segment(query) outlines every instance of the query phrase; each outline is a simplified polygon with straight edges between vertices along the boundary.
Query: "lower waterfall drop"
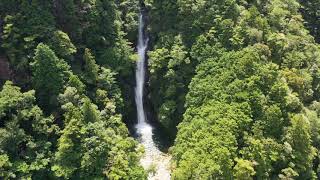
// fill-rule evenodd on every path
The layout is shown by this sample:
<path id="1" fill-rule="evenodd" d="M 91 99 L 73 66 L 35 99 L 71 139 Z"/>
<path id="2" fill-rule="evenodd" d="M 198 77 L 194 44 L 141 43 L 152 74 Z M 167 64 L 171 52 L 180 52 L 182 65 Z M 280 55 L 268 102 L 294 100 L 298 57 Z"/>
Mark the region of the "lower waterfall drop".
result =
<path id="1" fill-rule="evenodd" d="M 139 24 L 138 44 L 137 48 L 139 59 L 137 63 L 136 72 L 136 77 L 135 100 L 137 108 L 137 112 L 138 124 L 135 126 L 140 143 L 144 146 L 145 152 L 144 156 L 142 157 L 140 161 L 145 170 L 150 171 L 148 178 L 150 180 L 170 180 L 170 161 L 171 157 L 160 151 L 153 140 L 153 128 L 147 121 L 144 108 L 143 99 L 143 94 L 145 82 L 146 60 L 146 54 L 148 38 L 145 37 L 144 28 L 144 20 L 143 13 L 140 13 Z"/>

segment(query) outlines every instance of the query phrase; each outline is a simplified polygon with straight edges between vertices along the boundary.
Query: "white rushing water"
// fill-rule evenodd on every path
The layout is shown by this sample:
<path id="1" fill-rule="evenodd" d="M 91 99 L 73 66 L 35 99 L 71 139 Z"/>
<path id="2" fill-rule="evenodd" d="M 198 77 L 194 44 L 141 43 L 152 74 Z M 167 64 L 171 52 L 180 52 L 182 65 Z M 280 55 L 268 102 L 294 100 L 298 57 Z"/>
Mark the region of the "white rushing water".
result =
<path id="1" fill-rule="evenodd" d="M 148 40 L 144 34 L 144 23 L 143 16 L 141 13 L 139 21 L 139 27 L 138 44 L 137 48 L 139 57 L 139 61 L 137 62 L 136 73 L 136 78 L 135 99 L 137 108 L 137 112 L 138 124 L 136 125 L 137 135 L 138 133 L 140 143 L 144 146 L 145 151 L 144 155 L 140 161 L 142 165 L 146 170 L 151 172 L 148 177 L 149 180 L 170 180 L 170 156 L 165 154 L 160 151 L 154 142 L 152 137 L 153 135 L 153 127 L 147 123 L 145 113 L 143 102 L 143 94 L 145 82 L 146 57 L 147 44 Z"/>

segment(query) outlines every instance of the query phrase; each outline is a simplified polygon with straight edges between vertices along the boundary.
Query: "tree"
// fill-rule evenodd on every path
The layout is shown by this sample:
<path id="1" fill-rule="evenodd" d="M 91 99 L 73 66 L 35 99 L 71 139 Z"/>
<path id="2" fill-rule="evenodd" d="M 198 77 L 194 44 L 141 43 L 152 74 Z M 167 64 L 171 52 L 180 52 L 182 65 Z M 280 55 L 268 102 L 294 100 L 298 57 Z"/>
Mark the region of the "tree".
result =
<path id="1" fill-rule="evenodd" d="M 153 98 L 151 100 L 155 110 L 157 116 L 156 116 L 159 121 L 167 130 L 170 134 L 175 134 L 176 130 L 175 128 L 180 121 L 185 110 L 184 106 L 185 98 L 187 91 L 187 85 L 191 80 L 193 73 L 194 63 L 191 62 L 187 49 L 183 44 L 181 36 L 176 36 L 173 41 L 171 46 L 163 48 L 156 49 L 149 53 L 150 84 L 150 94 Z"/>
<path id="2" fill-rule="evenodd" d="M 291 121 L 292 125 L 290 126 L 286 135 L 286 139 L 289 144 L 291 145 L 292 149 L 292 153 L 290 153 L 289 161 L 294 164 L 292 168 L 298 173 L 300 179 L 310 179 L 315 178 L 315 175 L 312 169 L 312 161 L 315 155 L 315 151 L 314 147 L 312 147 L 311 143 L 310 128 L 310 124 L 304 115 L 300 114 L 297 114 L 291 118 Z"/>
<path id="3" fill-rule="evenodd" d="M 98 77 L 96 93 L 96 100 L 95 100 L 97 104 L 102 109 L 107 108 L 111 106 L 114 106 L 114 108 L 109 109 L 114 112 L 123 112 L 124 102 L 122 98 L 122 95 L 121 90 L 116 80 L 116 76 L 117 74 L 106 68 L 101 68 L 101 71 Z"/>
<path id="4" fill-rule="evenodd" d="M 319 17 L 320 19 L 320 1 L 318 0 L 311 0 L 307 1 L 299 0 L 299 1 L 302 6 L 301 12 L 306 22 L 307 29 L 309 30 L 311 35 L 313 35 L 317 43 L 318 42 L 319 44 L 320 40 L 320 33 L 319 35 L 320 22 Z"/>
<path id="5" fill-rule="evenodd" d="M 92 54 L 90 50 L 86 48 L 84 54 L 83 58 L 84 60 L 85 65 L 84 66 L 84 79 L 85 79 L 87 83 L 91 84 L 95 84 L 97 80 L 98 76 L 99 67 L 96 63 L 95 58 Z"/>
<path id="6" fill-rule="evenodd" d="M 133 0 L 122 0 L 124 1 L 115 2 L 118 3 L 117 6 L 121 13 L 122 27 L 123 31 L 127 34 L 127 38 L 130 42 L 134 42 L 136 39 L 136 35 L 138 31 L 139 11 L 140 9 L 139 4 L 140 2 Z"/>
<path id="7" fill-rule="evenodd" d="M 47 42 L 50 38 L 55 28 L 55 24 L 54 17 L 51 12 L 52 2 L 47 0 L 43 1 L 37 0 L 33 0 L 31 1 L 24 1 L 20 2 L 14 1 L 9 3 L 8 6 L 12 8 L 13 13 L 5 14 L 4 29 L 3 33 L 0 33 L 2 36 L 2 41 L 1 45 L 4 49 L 6 54 L 7 55 L 12 66 L 17 75 L 16 78 L 20 84 L 24 86 L 29 85 L 30 81 L 30 69 L 29 64 L 32 60 L 33 55 L 35 47 L 41 42 Z M 9 6 L 14 3 L 15 3 L 14 7 Z M 0 5 L 1 9 L 4 6 Z"/>
<path id="8" fill-rule="evenodd" d="M 86 2 L 81 1 L 67 0 L 55 0 L 53 4 L 53 9 L 54 15 L 56 19 L 56 23 L 59 28 L 60 29 L 67 33 L 71 38 L 73 42 L 77 43 L 81 42 L 81 34 L 82 34 L 85 22 L 83 22 L 85 18 L 85 13 L 86 11 L 85 6 Z"/>
<path id="9" fill-rule="evenodd" d="M 67 59 L 71 59 L 72 55 L 77 52 L 77 50 L 73 43 L 71 41 L 68 35 L 68 34 L 65 33 L 61 31 L 56 31 L 54 32 L 49 44 L 50 46 L 57 55 L 58 57 Z"/>
<path id="10" fill-rule="evenodd" d="M 32 68 L 33 79 L 32 80 L 36 91 L 36 95 L 38 98 L 39 104 L 48 112 L 52 111 L 55 106 L 56 108 L 57 102 L 57 98 L 58 94 L 62 92 L 67 78 L 69 74 L 69 67 L 66 62 L 62 60 L 57 58 L 55 54 L 47 45 L 40 43 L 37 47 L 35 51 L 34 62 L 31 64 Z"/>
<path id="11" fill-rule="evenodd" d="M 277 143 L 276 141 L 270 138 L 264 138 L 260 136 L 262 135 L 256 134 L 255 133 L 255 137 L 245 137 L 246 142 L 246 146 L 239 152 L 243 155 L 243 158 L 253 162 L 255 172 L 254 177 L 258 178 L 259 179 L 266 179 L 275 177 L 275 175 L 279 171 L 278 166 L 281 167 L 283 163 L 280 154 L 282 154 L 283 148 L 282 144 Z"/>
<path id="12" fill-rule="evenodd" d="M 252 176 L 256 174 L 255 173 L 253 166 L 253 163 L 247 160 L 240 159 L 236 159 L 237 164 L 235 165 L 234 170 L 234 178 L 240 180 L 248 180 L 253 179 Z"/>
<path id="13" fill-rule="evenodd" d="M 57 177 L 65 178 L 92 179 L 98 178 L 119 179 L 145 179 L 146 176 L 142 168 L 138 164 L 139 155 L 136 149 L 136 143 L 132 138 L 128 138 L 128 132 L 126 128 L 123 128 L 123 123 L 114 115 L 99 111 L 96 105 L 92 104 L 88 98 L 83 99 L 81 104 L 67 102 L 64 106 L 66 127 L 63 129 L 62 134 L 58 141 L 58 149 L 55 155 L 54 165 L 51 167 Z"/>
<path id="14" fill-rule="evenodd" d="M 196 1 L 188 0 L 177 0 L 178 7 L 179 11 L 179 30 L 181 31 L 188 47 L 193 44 L 193 43 L 198 36 L 208 30 L 213 26 L 218 27 L 217 30 L 221 27 L 225 25 L 230 26 L 225 31 L 232 27 L 232 21 L 236 19 L 237 16 L 239 16 L 239 11 L 236 1 L 232 0 L 214 1 L 200 0 Z M 221 35 L 228 34 L 221 28 L 221 32 L 218 33 Z"/>
<path id="15" fill-rule="evenodd" d="M 21 92 L 20 88 L 14 86 L 12 82 L 7 81 L 0 93 L 0 162 L 1 176 L 10 179 L 12 178 L 17 179 L 32 178 L 45 179 L 49 178 L 52 174 L 49 170 L 52 152 L 51 153 L 52 148 L 55 143 L 54 140 L 58 131 L 58 127 L 53 124 L 53 117 L 44 117 L 42 110 L 37 106 L 35 104 L 36 99 L 34 96 L 35 92 L 33 90 L 23 93 Z"/>
<path id="16" fill-rule="evenodd" d="M 115 2 L 107 0 L 99 0 L 95 1 L 90 1 L 86 4 L 90 6 L 90 10 L 85 16 L 88 21 L 88 26 L 85 26 L 83 33 L 84 41 L 88 48 L 96 50 L 97 52 L 107 48 L 115 45 L 116 38 L 118 37 L 121 28 L 120 26 L 118 12 L 116 8 Z"/>
<path id="17" fill-rule="evenodd" d="M 237 145 L 236 139 L 240 136 L 239 127 L 251 121 L 251 119 L 241 111 L 241 105 L 232 104 L 231 105 L 216 101 L 209 101 L 201 106 L 187 109 L 183 122 L 178 125 L 178 134 L 172 152 L 173 157 L 176 167 L 173 173 L 173 179 L 231 179 L 233 175 L 234 158 L 236 157 Z"/>

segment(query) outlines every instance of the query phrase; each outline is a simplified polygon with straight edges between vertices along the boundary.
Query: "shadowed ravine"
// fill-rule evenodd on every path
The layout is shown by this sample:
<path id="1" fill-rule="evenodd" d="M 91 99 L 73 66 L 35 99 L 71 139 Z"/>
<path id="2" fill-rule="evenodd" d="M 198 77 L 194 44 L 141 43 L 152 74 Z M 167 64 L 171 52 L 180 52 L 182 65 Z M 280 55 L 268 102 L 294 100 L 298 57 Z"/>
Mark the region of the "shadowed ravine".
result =
<path id="1" fill-rule="evenodd" d="M 144 146 L 145 150 L 145 154 L 140 161 L 142 165 L 148 172 L 149 169 L 152 173 L 149 174 L 148 179 L 161 180 L 170 180 L 170 171 L 169 169 L 171 157 L 160 151 L 153 139 L 153 126 L 148 123 L 144 107 L 144 98 L 143 100 L 145 82 L 146 66 L 146 54 L 148 38 L 145 36 L 144 29 L 144 20 L 143 13 L 141 13 L 139 21 L 139 25 L 138 44 L 137 48 L 139 59 L 137 63 L 136 72 L 136 78 L 135 99 L 137 110 L 137 114 L 138 124 L 135 126 L 138 137 L 139 142 Z"/>

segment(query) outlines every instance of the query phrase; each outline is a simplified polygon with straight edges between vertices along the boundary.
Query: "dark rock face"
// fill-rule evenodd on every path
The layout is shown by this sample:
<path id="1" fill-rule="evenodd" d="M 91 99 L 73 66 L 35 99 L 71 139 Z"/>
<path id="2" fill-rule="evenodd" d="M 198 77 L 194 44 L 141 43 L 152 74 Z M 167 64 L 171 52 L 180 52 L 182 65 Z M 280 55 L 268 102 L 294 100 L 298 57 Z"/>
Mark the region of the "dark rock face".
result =
<path id="1" fill-rule="evenodd" d="M 9 80 L 11 76 L 11 72 L 9 67 L 9 63 L 7 58 L 3 56 L 0 56 L 0 82 L 7 80 Z"/>
<path id="2" fill-rule="evenodd" d="M 2 18 L 4 18 L 0 16 L 0 44 L 2 44 L 2 38 L 1 38 L 3 33 L 3 29 L 4 21 Z"/>
<path id="3" fill-rule="evenodd" d="M 145 25 L 144 28 L 144 38 L 147 39 L 148 39 L 147 43 L 147 52 L 145 56 L 146 56 L 145 70 L 145 79 L 144 96 L 144 105 L 146 116 L 148 122 L 151 123 L 156 126 L 160 126 L 159 122 L 156 117 L 155 114 L 154 108 L 151 100 L 152 98 L 150 92 L 150 86 L 149 81 L 150 73 L 148 70 L 149 59 L 148 58 L 148 51 L 152 49 L 152 45 L 150 39 L 151 39 L 150 35 L 148 31 L 148 26 L 150 22 L 149 11 L 147 7 L 145 5 L 143 1 L 140 1 L 140 5 L 141 9 L 140 12 L 143 16 L 143 20 Z"/>

